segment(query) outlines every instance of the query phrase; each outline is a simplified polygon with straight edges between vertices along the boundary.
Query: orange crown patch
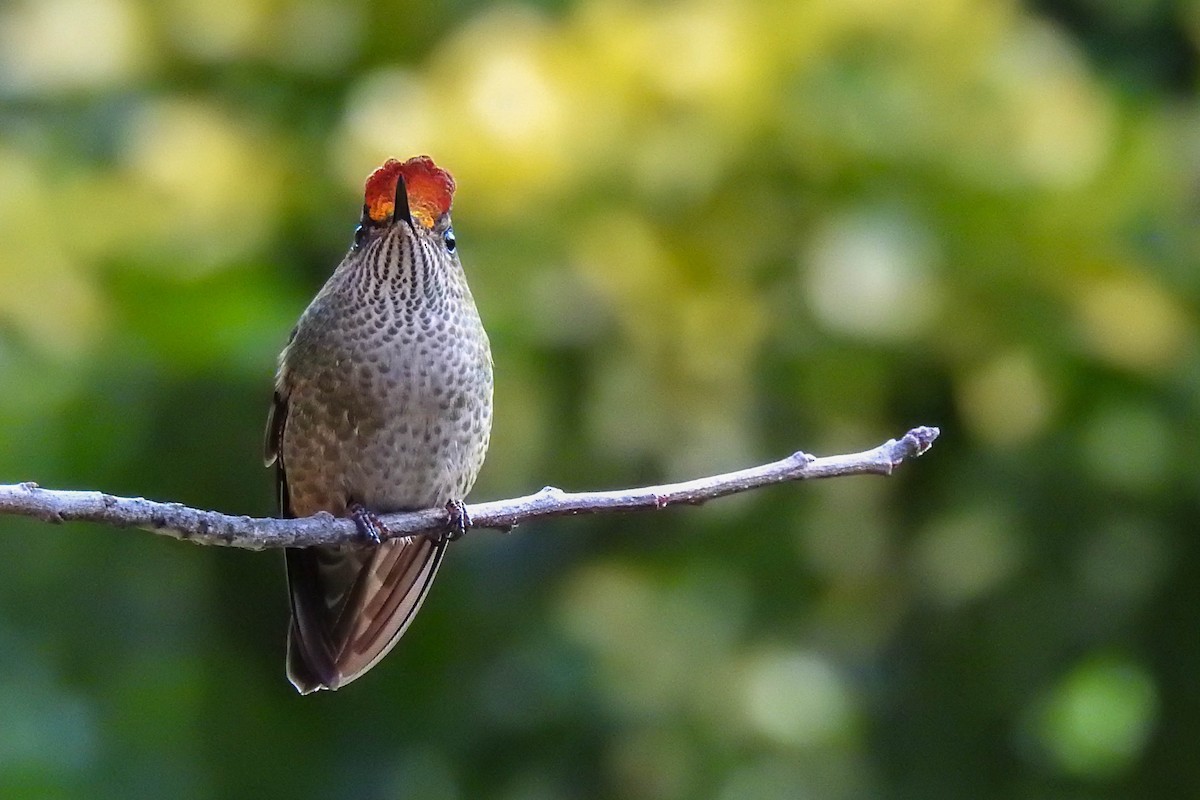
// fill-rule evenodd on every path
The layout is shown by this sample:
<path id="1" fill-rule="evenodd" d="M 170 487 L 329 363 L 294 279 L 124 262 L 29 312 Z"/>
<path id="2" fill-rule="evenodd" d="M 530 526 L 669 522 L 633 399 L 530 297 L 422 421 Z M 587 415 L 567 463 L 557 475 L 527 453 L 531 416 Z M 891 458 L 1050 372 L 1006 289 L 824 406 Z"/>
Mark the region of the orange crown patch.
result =
<path id="1" fill-rule="evenodd" d="M 418 156 L 403 162 L 391 158 L 368 177 L 365 186 L 365 204 L 369 216 L 375 223 L 383 223 L 393 218 L 398 180 L 402 176 L 405 182 L 410 217 L 427 228 L 432 228 L 437 218 L 450 210 L 456 183 L 448 172 L 436 166 L 429 156 Z"/>

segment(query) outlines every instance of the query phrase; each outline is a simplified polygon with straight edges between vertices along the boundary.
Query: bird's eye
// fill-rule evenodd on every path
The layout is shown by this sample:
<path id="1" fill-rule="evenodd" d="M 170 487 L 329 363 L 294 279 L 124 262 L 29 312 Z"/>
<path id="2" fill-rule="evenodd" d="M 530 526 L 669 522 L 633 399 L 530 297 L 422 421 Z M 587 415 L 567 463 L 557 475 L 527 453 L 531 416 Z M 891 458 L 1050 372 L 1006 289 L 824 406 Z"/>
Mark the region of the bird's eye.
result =
<path id="1" fill-rule="evenodd" d="M 366 227 L 360 224 L 355 229 L 353 239 L 353 245 L 356 249 L 361 246 L 365 240 L 367 232 Z"/>
<path id="2" fill-rule="evenodd" d="M 443 234 L 443 238 L 445 246 L 448 252 L 454 252 L 456 248 L 456 239 L 452 228 L 447 228 Z"/>

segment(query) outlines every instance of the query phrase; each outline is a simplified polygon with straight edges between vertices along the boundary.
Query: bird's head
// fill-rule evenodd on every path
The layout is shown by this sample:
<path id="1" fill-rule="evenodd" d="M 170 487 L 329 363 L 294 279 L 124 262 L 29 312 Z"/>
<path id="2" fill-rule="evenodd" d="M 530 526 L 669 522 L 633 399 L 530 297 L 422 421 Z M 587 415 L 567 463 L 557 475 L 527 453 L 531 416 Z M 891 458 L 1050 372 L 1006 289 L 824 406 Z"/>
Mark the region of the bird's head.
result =
<path id="1" fill-rule="evenodd" d="M 418 156 L 403 162 L 391 158 L 372 173 L 366 180 L 361 221 L 355 232 L 354 245 L 358 248 L 383 235 L 410 235 L 420 239 L 436 239 L 447 252 L 454 253 L 455 239 L 449 216 L 456 184 L 450 173 L 438 167 L 429 156 Z"/>

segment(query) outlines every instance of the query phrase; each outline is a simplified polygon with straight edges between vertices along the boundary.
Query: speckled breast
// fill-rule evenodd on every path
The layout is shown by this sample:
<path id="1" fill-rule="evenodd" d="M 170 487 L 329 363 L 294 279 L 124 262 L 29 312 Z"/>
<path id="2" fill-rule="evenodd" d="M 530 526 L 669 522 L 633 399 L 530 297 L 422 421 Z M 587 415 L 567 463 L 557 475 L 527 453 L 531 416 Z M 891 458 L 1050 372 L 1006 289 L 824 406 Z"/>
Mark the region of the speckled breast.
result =
<path id="1" fill-rule="evenodd" d="M 324 510 L 341 515 L 349 502 L 357 501 L 378 512 L 439 506 L 464 497 L 474 483 L 487 450 L 492 416 L 492 367 L 488 341 L 465 285 L 433 308 L 415 309 L 405 290 L 372 297 L 349 308 L 336 291 L 317 299 L 303 317 L 287 356 L 293 383 L 290 414 L 282 446 L 293 508 L 301 516 Z"/>

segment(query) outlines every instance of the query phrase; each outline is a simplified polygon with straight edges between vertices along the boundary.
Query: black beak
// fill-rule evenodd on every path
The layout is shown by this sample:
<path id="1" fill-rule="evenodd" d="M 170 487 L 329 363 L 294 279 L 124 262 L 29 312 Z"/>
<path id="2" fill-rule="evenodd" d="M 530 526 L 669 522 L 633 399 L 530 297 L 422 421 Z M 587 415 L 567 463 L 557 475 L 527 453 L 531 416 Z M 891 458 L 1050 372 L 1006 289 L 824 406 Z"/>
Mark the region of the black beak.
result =
<path id="1" fill-rule="evenodd" d="M 394 205 L 393 222 L 403 220 L 412 226 L 412 220 L 407 197 L 406 185 L 403 176 L 398 176 Z"/>

